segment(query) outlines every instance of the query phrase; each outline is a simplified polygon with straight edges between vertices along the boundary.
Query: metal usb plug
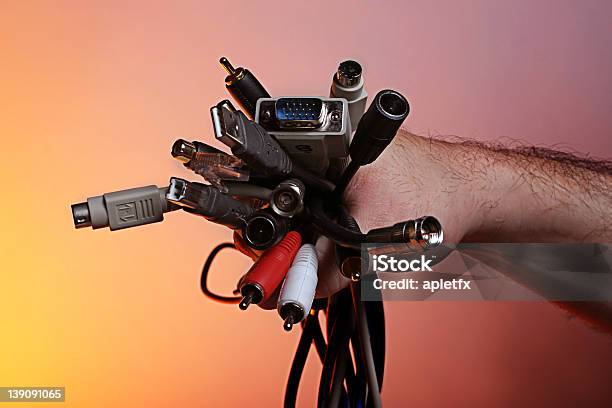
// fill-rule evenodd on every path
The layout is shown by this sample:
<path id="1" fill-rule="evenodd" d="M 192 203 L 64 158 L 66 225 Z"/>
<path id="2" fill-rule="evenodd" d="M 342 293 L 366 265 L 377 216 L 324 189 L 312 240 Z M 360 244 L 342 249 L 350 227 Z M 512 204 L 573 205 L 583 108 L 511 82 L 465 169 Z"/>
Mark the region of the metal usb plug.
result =
<path id="1" fill-rule="evenodd" d="M 245 132 L 240 128 L 241 123 L 236 110 L 229 100 L 224 100 L 210 109 L 216 139 L 232 149 L 238 146 L 243 146 L 245 143 Z"/>
<path id="2" fill-rule="evenodd" d="M 174 204 L 184 208 L 196 209 L 198 207 L 198 203 L 201 194 L 201 190 L 192 188 L 191 183 L 183 179 L 172 177 L 166 195 L 166 199 Z"/>
<path id="3" fill-rule="evenodd" d="M 223 193 L 213 186 L 195 182 L 190 182 L 179 178 L 171 177 L 166 197 L 167 201 L 181 207 L 186 211 L 191 213 L 200 215 L 213 222 L 228 226 L 233 229 L 242 228 L 246 221 L 252 214 L 255 210 L 252 206 Z"/>

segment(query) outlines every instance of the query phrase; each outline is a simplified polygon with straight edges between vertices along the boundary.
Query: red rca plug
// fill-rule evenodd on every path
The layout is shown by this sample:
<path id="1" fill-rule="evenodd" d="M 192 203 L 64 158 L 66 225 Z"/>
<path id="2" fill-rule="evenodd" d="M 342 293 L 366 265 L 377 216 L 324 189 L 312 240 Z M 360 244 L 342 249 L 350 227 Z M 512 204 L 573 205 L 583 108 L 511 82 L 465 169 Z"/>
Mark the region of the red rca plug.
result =
<path id="1" fill-rule="evenodd" d="M 279 243 L 266 251 L 260 257 L 241 280 L 240 287 L 240 291 L 243 298 L 239 304 L 240 309 L 246 310 L 251 303 L 256 304 L 268 300 L 275 290 L 279 287 L 286 275 L 296 254 L 300 247 L 302 239 L 301 234 L 295 231 L 289 231 Z"/>

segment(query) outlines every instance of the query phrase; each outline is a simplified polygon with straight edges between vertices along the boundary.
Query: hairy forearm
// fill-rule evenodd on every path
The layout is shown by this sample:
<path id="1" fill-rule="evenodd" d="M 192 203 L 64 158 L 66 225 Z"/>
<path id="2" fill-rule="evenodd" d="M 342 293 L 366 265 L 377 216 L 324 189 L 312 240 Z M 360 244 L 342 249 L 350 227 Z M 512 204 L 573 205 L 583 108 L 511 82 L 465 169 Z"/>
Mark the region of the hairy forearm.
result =
<path id="1" fill-rule="evenodd" d="M 520 147 L 488 146 L 465 140 L 447 141 L 425 138 L 402 132 L 378 161 L 358 172 L 347 197 L 357 216 L 368 228 L 383 225 L 393 217 L 397 220 L 428 214 L 437 216 L 443 224 L 449 242 L 468 241 L 491 242 L 538 242 L 572 241 L 612 242 L 612 194 L 610 190 L 612 183 L 611 166 L 608 162 L 577 158 L 569 154 L 542 149 Z"/>
<path id="2" fill-rule="evenodd" d="M 484 180 L 489 184 L 490 197 L 496 201 L 487 201 L 487 195 L 483 196 L 483 218 L 466 238 L 476 240 L 497 238 L 496 241 L 567 242 L 606 242 L 612 239 L 612 197 L 610 189 L 612 182 L 612 174 L 605 162 L 578 158 L 568 154 L 542 149 L 520 147 L 513 149 L 497 146 L 492 148 L 481 148 L 491 169 L 488 173 L 496 176 L 500 181 L 498 186 L 493 185 L 495 179 Z"/>

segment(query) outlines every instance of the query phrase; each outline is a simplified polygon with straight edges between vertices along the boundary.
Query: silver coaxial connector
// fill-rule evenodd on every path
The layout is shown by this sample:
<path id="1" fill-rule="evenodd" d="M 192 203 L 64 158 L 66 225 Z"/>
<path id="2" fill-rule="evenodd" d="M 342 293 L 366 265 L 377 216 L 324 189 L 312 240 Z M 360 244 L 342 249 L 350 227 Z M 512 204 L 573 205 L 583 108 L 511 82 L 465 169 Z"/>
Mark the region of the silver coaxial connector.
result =
<path id="1" fill-rule="evenodd" d="M 282 182 L 273 190 L 270 202 L 272 210 L 277 214 L 283 217 L 292 217 L 301 211 L 303 206 L 305 190 L 305 186 L 299 179 L 289 179 Z"/>

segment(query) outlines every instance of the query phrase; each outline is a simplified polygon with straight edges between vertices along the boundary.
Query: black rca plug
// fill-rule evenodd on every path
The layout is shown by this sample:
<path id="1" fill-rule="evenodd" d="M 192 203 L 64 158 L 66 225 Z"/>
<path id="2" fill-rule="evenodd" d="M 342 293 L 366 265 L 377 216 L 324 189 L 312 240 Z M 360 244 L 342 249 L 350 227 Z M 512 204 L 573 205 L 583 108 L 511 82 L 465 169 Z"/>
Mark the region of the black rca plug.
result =
<path id="1" fill-rule="evenodd" d="M 266 250 L 279 242 L 284 237 L 289 225 L 288 219 L 283 217 L 277 216 L 268 211 L 262 210 L 254 213 L 247 219 L 242 229 L 243 237 L 247 244 L 252 248 L 258 250 Z"/>
<path id="2" fill-rule="evenodd" d="M 229 92 L 251 118 L 255 115 L 257 100 L 261 98 L 270 98 L 270 94 L 265 89 L 261 83 L 257 79 L 248 69 L 242 67 L 234 68 L 226 57 L 222 57 L 219 61 L 228 74 L 225 79 L 226 87 Z"/>

